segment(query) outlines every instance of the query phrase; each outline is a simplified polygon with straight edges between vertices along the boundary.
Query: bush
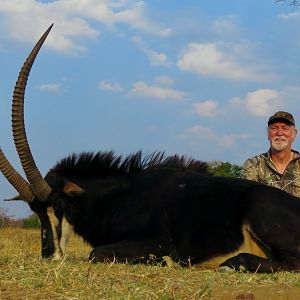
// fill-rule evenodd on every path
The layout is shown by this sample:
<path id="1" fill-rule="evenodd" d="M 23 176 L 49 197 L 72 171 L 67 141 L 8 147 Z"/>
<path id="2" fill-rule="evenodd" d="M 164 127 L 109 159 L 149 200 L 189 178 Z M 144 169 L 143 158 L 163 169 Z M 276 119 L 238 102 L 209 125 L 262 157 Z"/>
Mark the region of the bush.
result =
<path id="1" fill-rule="evenodd" d="M 213 161 L 209 163 L 209 171 L 215 176 L 235 177 L 240 177 L 241 173 L 242 167 L 228 162 L 217 161 Z"/>
<path id="2" fill-rule="evenodd" d="M 40 223 L 37 215 L 35 214 L 33 214 L 28 217 L 24 219 L 23 220 L 23 227 L 28 228 L 36 228 L 40 227 Z"/>

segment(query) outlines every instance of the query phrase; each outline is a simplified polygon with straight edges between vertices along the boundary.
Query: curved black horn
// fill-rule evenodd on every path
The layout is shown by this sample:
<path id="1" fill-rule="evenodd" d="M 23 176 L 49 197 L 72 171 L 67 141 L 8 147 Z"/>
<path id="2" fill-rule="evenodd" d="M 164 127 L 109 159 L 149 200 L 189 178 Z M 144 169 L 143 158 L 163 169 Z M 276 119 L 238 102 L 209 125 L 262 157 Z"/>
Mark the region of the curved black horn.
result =
<path id="1" fill-rule="evenodd" d="M 34 198 L 34 194 L 31 189 L 29 184 L 13 167 L 9 162 L 6 157 L 2 151 L 1 147 L 0 149 L 0 169 L 3 174 L 5 177 L 18 192 L 23 200 L 24 200 L 31 203 Z"/>
<path id="2" fill-rule="evenodd" d="M 34 160 L 27 140 L 24 119 L 24 101 L 26 85 L 31 68 L 39 51 L 50 31 L 53 25 L 53 23 L 37 42 L 21 68 L 13 93 L 12 114 L 12 128 L 15 146 L 19 156 L 23 169 L 30 184 L 33 192 L 38 199 L 42 201 L 46 200 L 52 190 L 51 188 L 43 178 L 36 165 Z"/>

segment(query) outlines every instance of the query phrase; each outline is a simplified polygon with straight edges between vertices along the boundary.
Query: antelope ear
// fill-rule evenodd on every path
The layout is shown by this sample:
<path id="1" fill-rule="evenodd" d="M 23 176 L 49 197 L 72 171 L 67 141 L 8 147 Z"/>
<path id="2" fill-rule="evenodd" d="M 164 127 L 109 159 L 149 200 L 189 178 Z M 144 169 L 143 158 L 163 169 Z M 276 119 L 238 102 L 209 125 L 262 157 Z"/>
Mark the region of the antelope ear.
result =
<path id="1" fill-rule="evenodd" d="M 65 185 L 64 184 L 63 192 L 69 196 L 79 196 L 86 192 L 85 191 L 85 190 L 78 185 L 72 182 L 67 181 Z"/>

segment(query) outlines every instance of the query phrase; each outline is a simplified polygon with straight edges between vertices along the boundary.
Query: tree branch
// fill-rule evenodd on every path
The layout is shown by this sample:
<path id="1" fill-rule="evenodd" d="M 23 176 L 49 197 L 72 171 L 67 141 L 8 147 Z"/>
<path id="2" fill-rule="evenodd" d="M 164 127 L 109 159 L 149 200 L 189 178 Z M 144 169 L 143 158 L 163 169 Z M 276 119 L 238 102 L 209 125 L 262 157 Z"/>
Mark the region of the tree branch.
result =
<path id="1" fill-rule="evenodd" d="M 281 3 L 290 5 L 295 7 L 300 6 L 300 0 L 274 0 L 275 3 Z"/>

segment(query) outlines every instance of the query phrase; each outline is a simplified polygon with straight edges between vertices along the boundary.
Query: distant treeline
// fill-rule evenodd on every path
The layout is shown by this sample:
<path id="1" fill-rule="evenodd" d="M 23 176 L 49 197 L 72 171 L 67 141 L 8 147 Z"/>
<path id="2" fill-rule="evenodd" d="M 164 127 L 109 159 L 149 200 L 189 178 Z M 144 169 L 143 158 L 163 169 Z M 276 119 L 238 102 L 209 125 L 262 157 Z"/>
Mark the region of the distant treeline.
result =
<path id="1" fill-rule="evenodd" d="M 6 211 L 2 208 L 0 206 L 0 228 L 7 227 L 18 227 L 33 228 L 38 227 L 40 226 L 38 218 L 36 214 L 33 214 L 25 218 L 21 219 L 15 219 L 14 217 L 8 216 Z"/>
<path id="2" fill-rule="evenodd" d="M 242 167 L 238 165 L 229 163 L 229 162 L 216 161 L 212 161 L 208 163 L 209 167 L 209 171 L 215 176 L 235 177 L 240 177 L 241 175 L 241 173 Z"/>

